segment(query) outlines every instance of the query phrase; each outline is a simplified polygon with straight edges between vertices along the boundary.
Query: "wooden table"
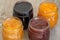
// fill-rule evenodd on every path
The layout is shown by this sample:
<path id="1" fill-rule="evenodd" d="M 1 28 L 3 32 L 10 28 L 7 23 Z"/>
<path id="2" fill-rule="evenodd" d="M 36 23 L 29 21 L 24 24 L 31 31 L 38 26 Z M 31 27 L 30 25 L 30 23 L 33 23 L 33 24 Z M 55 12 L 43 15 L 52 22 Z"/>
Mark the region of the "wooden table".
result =
<path id="1" fill-rule="evenodd" d="M 5 5 L 2 4 L 4 6 L 4 13 L 7 14 L 7 16 L 12 16 L 12 13 L 13 13 L 13 6 L 14 6 L 15 2 L 19 1 L 19 0 L 6 0 L 4 2 Z M 58 22 L 55 28 L 51 30 L 51 32 L 50 32 L 50 40 L 60 40 L 60 12 L 58 13 L 59 14 L 59 19 L 58 19 Z M 29 2 L 31 2 L 33 6 L 34 9 L 34 17 L 37 16 L 37 10 L 38 10 L 38 7 L 40 3 L 43 2 L 43 0 L 40 0 L 41 1 L 37 0 L 37 1 L 34 1 L 34 0 L 29 0 Z M 28 31 L 26 29 L 25 31 L 24 34 L 26 34 L 24 35 L 24 40 L 29 40 L 29 38 L 28 38 Z M 58 2 L 56 1 L 56 3 L 58 6 L 59 11 L 60 11 L 60 4 L 59 1 Z M 0 28 L 0 40 L 2 40 L 2 32 Z M 9 2 L 11 2 L 10 4 Z M 28 0 L 27 0 L 28 1 Z M 0 13 L 1 14 L 1 13 Z M 10 15 L 9 14 L 10 14 Z"/>

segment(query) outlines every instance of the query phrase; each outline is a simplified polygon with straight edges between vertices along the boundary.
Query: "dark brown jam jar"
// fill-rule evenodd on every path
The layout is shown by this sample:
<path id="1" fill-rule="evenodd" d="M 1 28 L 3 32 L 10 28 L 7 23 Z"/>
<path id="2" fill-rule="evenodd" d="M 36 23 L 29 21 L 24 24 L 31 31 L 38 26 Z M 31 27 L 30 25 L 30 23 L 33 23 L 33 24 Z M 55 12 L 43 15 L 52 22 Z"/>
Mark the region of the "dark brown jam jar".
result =
<path id="1" fill-rule="evenodd" d="M 17 17 L 22 20 L 22 21 L 24 28 L 25 29 L 29 28 L 28 27 L 29 20 L 33 17 L 33 8 L 31 3 L 24 1 L 22 2 L 17 2 L 14 7 L 13 12 L 14 10 L 13 16 L 16 17 Z"/>

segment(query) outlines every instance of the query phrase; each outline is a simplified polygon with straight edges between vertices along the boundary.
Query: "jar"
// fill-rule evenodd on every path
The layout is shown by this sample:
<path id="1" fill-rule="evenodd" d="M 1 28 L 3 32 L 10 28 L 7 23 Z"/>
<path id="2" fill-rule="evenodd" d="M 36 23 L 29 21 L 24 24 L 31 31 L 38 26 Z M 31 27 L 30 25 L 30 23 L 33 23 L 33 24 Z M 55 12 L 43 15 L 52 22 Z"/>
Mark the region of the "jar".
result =
<path id="1" fill-rule="evenodd" d="M 51 29 L 54 28 L 57 22 L 58 18 L 58 10 L 57 5 L 53 2 L 42 2 L 39 6 L 38 16 L 42 16 L 47 19 L 50 23 L 50 27 Z"/>
<path id="2" fill-rule="evenodd" d="M 22 2 L 17 2 L 14 7 L 14 8 L 13 12 L 14 10 L 13 16 L 16 17 L 17 17 L 22 20 L 22 22 L 25 30 L 26 28 L 27 30 L 29 21 L 33 16 L 33 9 L 32 4 L 26 1 L 20 1 Z"/>
<path id="3" fill-rule="evenodd" d="M 23 33 L 24 35 L 23 26 L 21 20 L 17 18 L 13 17 L 9 18 L 8 17 L 5 21 L 4 19 L 2 31 L 3 40 L 23 40 Z"/>
<path id="4" fill-rule="evenodd" d="M 36 17 L 34 18 L 33 18 L 30 20 L 28 30 L 29 40 L 49 40 L 50 34 L 50 29 L 48 21 L 44 18 L 42 17 Z"/>

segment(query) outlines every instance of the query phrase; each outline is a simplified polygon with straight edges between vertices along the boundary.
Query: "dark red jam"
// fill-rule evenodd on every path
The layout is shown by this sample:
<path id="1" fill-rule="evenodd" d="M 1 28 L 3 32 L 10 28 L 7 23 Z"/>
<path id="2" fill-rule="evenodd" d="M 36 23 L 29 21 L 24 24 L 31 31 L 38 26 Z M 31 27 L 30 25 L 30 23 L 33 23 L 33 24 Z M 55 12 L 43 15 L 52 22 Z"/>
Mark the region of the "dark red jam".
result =
<path id="1" fill-rule="evenodd" d="M 36 18 L 31 19 L 30 23 L 29 21 L 29 26 L 28 30 L 29 40 L 49 40 L 50 32 L 49 24 L 48 24 L 47 20 L 43 19 L 45 18 L 40 17 L 36 17 Z"/>

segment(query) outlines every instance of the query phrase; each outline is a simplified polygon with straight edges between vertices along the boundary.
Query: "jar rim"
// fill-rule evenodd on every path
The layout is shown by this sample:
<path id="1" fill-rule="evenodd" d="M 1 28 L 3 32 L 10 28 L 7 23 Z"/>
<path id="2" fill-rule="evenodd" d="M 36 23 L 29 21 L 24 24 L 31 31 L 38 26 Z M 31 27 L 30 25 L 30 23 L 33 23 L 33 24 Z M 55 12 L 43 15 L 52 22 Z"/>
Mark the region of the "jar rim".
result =
<path id="1" fill-rule="evenodd" d="M 5 19 L 2 23 L 3 28 L 4 28 L 4 24 L 3 26 L 4 21 L 9 20 L 7 19 L 13 18 L 19 21 L 19 23 L 20 21 L 23 26 L 21 19 L 20 19 L 17 17 L 9 17 Z"/>
<path id="2" fill-rule="evenodd" d="M 29 27 L 34 30 L 38 31 L 42 31 L 48 29 L 49 28 L 50 30 L 49 21 L 46 20 L 47 24 L 48 23 L 47 27 L 40 29 L 38 29 L 31 26 L 33 25 L 30 24 L 33 19 L 38 18 L 38 19 L 41 18 L 41 17 L 35 17 L 30 20 L 28 30 L 29 28 Z M 44 17 L 42 17 L 42 18 L 43 18 Z M 44 18 L 44 20 L 45 20 L 45 19 Z"/>

